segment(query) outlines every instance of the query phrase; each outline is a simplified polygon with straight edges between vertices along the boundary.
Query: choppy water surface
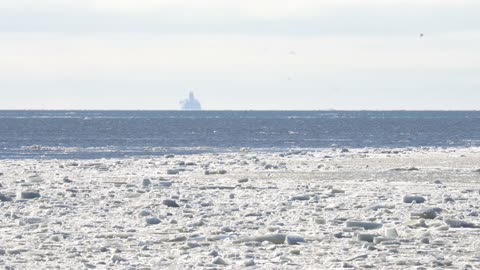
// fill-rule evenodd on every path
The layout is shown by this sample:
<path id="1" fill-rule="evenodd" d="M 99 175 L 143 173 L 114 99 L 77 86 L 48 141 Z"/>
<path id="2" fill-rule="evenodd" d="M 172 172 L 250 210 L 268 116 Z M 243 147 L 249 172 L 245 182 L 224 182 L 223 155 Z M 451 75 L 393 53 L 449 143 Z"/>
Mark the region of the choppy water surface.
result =
<path id="1" fill-rule="evenodd" d="M 430 146 L 439 147 L 463 147 L 480 146 L 480 112 L 419 112 L 403 111 L 399 112 L 343 111 L 211 111 L 193 112 L 171 111 L 0 111 L 0 158 L 108 158 L 115 157 L 161 155 L 168 153 L 180 153 L 184 154 L 214 151 L 232 151 L 246 147 L 277 151 L 281 151 L 292 148 L 323 148 L 335 146 L 360 148 L 367 147 L 383 147 L 388 148 Z"/>

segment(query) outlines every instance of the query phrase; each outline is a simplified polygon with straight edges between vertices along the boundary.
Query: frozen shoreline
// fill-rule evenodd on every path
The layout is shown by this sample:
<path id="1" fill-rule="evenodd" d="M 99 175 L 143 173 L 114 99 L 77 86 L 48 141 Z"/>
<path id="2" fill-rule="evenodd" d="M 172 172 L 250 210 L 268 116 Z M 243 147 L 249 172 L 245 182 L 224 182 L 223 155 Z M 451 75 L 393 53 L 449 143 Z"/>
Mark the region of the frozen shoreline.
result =
<path id="1" fill-rule="evenodd" d="M 480 267 L 480 233 L 478 216 L 480 172 L 480 148 L 412 149 L 326 149 L 313 152 L 298 151 L 281 153 L 248 151 L 232 153 L 94 160 L 0 160 L 0 192 L 5 198 L 0 202 L 3 218 L 0 228 L 0 263 L 18 269 L 42 268 L 153 269 L 218 268 L 239 269 L 251 264 L 251 269 L 339 268 L 343 267 L 396 269 L 429 267 Z M 425 199 L 424 203 L 404 203 L 406 195 L 418 195 Z M 367 226 L 379 223 L 383 228 L 371 230 L 359 229 L 356 220 Z M 25 191 L 38 192 L 39 198 L 21 197 Z"/>
<path id="2" fill-rule="evenodd" d="M 355 153 L 366 152 L 370 153 L 405 152 L 413 152 L 421 150 L 427 152 L 463 151 L 467 150 L 475 152 L 480 151 L 480 147 L 475 146 L 465 147 L 439 147 L 435 146 L 413 147 L 383 147 L 345 148 L 337 146 L 333 146 L 324 148 L 296 148 L 292 147 L 284 148 L 277 147 L 265 148 L 214 147 L 201 146 L 195 147 L 130 147 L 120 148 L 111 146 L 103 147 L 52 147 L 37 145 L 32 145 L 16 149 L 4 149 L 0 154 L 0 160 L 56 160 L 84 160 L 139 159 L 158 158 L 172 154 L 180 156 L 226 154 L 253 152 L 263 154 L 287 154 L 307 152 L 314 153 L 327 153 L 339 151 L 346 149 Z"/>

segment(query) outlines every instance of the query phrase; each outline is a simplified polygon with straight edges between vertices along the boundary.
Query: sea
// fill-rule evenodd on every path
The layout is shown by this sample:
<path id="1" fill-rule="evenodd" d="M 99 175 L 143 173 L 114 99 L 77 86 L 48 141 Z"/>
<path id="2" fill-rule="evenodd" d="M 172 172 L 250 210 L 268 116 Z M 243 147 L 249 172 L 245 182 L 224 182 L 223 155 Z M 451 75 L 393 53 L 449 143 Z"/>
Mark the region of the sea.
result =
<path id="1" fill-rule="evenodd" d="M 91 159 L 160 156 L 170 154 L 190 154 L 231 152 L 248 149 L 277 152 L 305 149 L 312 150 L 330 148 L 392 148 L 425 147 L 480 147 L 480 111 L 47 111 L 43 111 L 0 111 L 0 159 Z"/>

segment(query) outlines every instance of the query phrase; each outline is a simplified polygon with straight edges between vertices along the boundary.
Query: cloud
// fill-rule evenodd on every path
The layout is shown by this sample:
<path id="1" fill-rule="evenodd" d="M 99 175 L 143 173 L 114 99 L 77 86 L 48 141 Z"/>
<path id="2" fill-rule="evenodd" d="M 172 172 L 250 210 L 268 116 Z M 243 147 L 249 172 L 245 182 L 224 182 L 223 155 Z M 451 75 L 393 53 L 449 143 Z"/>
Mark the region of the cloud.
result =
<path id="1" fill-rule="evenodd" d="M 438 70 L 480 70 L 480 33 L 475 34 L 421 38 L 416 36 L 411 38 L 353 37 L 309 37 L 293 39 L 286 37 L 217 36 L 191 35 L 163 37 L 153 37 L 149 35 L 83 36 L 74 37 L 61 35 L 16 35 L 0 36 L 0 73 L 4 79 L 9 78 L 36 80 L 77 79 L 89 79 L 122 80 L 126 78 L 137 80 L 161 79 L 166 78 L 180 80 L 184 78 L 211 78 L 227 76 L 244 76 L 246 80 L 274 75 L 286 77 L 295 74 L 327 73 L 352 71 L 375 72 L 381 70 L 400 72 L 407 70 L 427 71 Z"/>
<path id="2" fill-rule="evenodd" d="M 469 0 L 446 1 L 430 0 L 365 0 L 361 1 L 355 0 L 299 0 L 295 1 L 281 0 L 264 0 L 260 1 L 256 0 L 231 1 L 219 0 L 195 1 L 185 0 L 165 0 L 161 1 L 155 0 L 96 0 L 91 2 L 94 9 L 108 12 L 137 13 L 141 12 L 148 13 L 165 10 L 174 10 L 191 14 L 212 16 L 223 14 L 261 18 L 266 19 L 285 18 L 295 16 L 313 16 L 330 12 L 342 9 L 411 8 L 445 9 L 470 7 L 474 6 L 479 7 L 477 1 Z"/>
<path id="3" fill-rule="evenodd" d="M 15 11 L 24 11 L 28 10 L 43 11 L 61 11 L 74 10 L 79 8 L 90 9 L 93 7 L 94 1 L 88 0 L 44 0 L 40 1 L 36 0 L 2 0 L 0 3 L 0 10 Z"/>
<path id="4" fill-rule="evenodd" d="M 47 1 L 5 0 L 0 2 L 0 32 L 51 32 L 77 34 L 86 33 L 126 33 L 130 32 L 158 34 L 218 34 L 299 35 L 388 35 L 410 34 L 420 32 L 441 33 L 480 29 L 480 2 L 469 0 L 447 1 L 419 0 L 369 0 L 361 1 L 345 0 L 335 1 L 307 0 L 291 1 L 255 0 L 233 1 L 216 0 L 206 1 L 167 0 L 160 1 L 146 0 L 51 0 Z"/>
<path id="5" fill-rule="evenodd" d="M 213 12 L 218 11 L 228 12 L 233 11 L 246 14 L 278 14 L 279 16 L 315 12 L 322 10 L 350 7 L 357 8 L 402 7 L 408 7 L 419 8 L 423 7 L 432 8 L 457 8 L 478 6 L 478 1 L 474 0 L 458 0 L 454 1 L 432 0 L 365 0 L 361 1 L 355 0 L 299 0 L 295 1 L 283 0 L 250 0 L 236 1 L 214 0 L 195 1 L 193 0 L 44 0 L 40 1 L 36 0 L 4 0 L 0 2 L 0 9 L 26 9 L 47 10 L 70 9 L 72 10 L 80 8 L 93 9 L 99 11 L 116 11 L 126 13 L 149 12 L 167 9 L 188 10 L 196 10 L 200 12 L 209 10 Z"/>

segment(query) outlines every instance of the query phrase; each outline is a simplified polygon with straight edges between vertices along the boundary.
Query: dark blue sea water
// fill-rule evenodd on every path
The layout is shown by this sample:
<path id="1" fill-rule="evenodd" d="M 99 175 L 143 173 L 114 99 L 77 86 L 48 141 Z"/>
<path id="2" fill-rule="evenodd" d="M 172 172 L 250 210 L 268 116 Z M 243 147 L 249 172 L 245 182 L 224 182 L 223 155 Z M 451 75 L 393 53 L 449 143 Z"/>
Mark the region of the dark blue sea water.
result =
<path id="1" fill-rule="evenodd" d="M 480 146 L 480 112 L 474 111 L 467 112 L 361 111 L 209 111 L 195 112 L 173 111 L 0 111 L 0 159 L 21 158 L 107 158 L 131 156 L 152 156 L 170 153 L 188 154 L 215 151 L 233 151 L 246 147 L 272 151 L 283 151 L 294 148 L 328 148 L 333 146 L 355 148 L 373 147 L 390 148 L 430 146 L 435 147 L 465 147 Z"/>

